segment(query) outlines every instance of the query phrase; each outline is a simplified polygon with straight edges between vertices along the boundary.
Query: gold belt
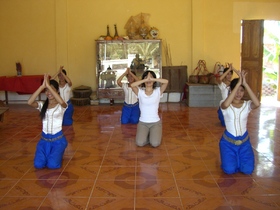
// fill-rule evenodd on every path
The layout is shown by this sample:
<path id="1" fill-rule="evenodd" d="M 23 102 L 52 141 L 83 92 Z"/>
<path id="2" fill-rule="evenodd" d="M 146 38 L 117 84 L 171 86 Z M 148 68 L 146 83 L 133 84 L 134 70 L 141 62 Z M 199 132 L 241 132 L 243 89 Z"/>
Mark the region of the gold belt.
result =
<path id="1" fill-rule="evenodd" d="M 41 139 L 45 140 L 46 141 L 52 142 L 60 139 L 64 136 L 62 135 L 59 136 L 54 138 L 46 138 L 42 136 L 41 135 Z"/>
<path id="2" fill-rule="evenodd" d="M 229 137 L 224 134 L 223 133 L 223 138 L 227 141 L 237 146 L 241 145 L 242 144 L 248 140 L 249 139 L 249 135 L 248 135 L 242 140 L 235 140 Z"/>

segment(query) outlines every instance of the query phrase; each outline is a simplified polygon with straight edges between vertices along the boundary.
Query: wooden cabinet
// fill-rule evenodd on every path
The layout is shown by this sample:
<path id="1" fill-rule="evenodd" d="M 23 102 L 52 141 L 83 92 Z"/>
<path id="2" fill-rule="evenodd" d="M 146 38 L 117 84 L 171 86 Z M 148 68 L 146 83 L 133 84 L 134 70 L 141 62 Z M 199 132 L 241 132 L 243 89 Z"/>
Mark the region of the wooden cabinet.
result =
<path id="1" fill-rule="evenodd" d="M 167 93 L 172 93 L 176 92 L 183 93 L 184 87 L 188 77 L 187 74 L 187 66 L 163 66 L 162 69 L 162 78 L 169 80 L 168 86 L 167 87 L 165 91 Z"/>
<path id="2" fill-rule="evenodd" d="M 117 85 L 117 81 L 120 76 L 125 72 L 127 67 L 136 72 L 136 75 L 140 78 L 145 70 L 151 70 L 155 72 L 158 78 L 162 76 L 161 73 L 162 68 L 161 57 L 161 40 L 111 40 L 113 41 L 98 40 L 96 43 L 96 58 L 97 64 L 96 68 L 98 89 L 97 91 L 97 95 L 99 99 L 103 98 L 116 99 L 124 99 L 124 94 L 122 89 Z M 122 82 L 127 82 L 126 77 L 124 77 Z"/>
<path id="3" fill-rule="evenodd" d="M 219 104 L 222 99 L 221 92 L 218 86 L 217 85 L 203 84 L 196 84 L 186 83 L 185 88 L 185 92 L 186 102 L 189 107 L 219 107 Z"/>

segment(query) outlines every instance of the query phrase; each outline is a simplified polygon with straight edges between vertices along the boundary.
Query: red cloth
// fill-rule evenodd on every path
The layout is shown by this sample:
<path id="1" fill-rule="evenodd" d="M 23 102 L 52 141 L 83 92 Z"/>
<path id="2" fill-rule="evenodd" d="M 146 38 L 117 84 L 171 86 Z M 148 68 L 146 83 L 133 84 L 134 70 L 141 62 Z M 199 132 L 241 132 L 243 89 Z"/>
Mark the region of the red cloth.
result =
<path id="1" fill-rule="evenodd" d="M 16 92 L 20 94 L 31 94 L 35 92 L 40 86 L 42 83 L 44 79 L 44 76 L 42 75 L 29 75 L 25 76 L 20 76 L 4 77 L 4 80 L 1 76 L 0 79 L 0 90 L 10 91 L 12 92 Z M 2 83 L 3 81 L 3 85 Z"/>

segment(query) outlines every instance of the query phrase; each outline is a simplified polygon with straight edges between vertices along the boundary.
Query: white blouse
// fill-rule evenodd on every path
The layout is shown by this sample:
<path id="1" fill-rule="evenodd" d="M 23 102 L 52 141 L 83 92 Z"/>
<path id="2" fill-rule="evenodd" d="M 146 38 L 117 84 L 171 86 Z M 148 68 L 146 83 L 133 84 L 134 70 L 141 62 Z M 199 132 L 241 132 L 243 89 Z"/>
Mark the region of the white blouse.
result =
<path id="1" fill-rule="evenodd" d="M 227 131 L 233 135 L 234 136 L 242 136 L 247 130 L 247 124 L 248 116 L 251 110 L 251 105 L 252 101 L 250 100 L 248 101 L 244 101 L 242 107 L 238 108 L 234 107 L 231 105 L 226 109 L 221 109 L 223 114 Z M 224 101 L 221 101 L 220 104 L 221 106 L 221 103 Z"/>
<path id="2" fill-rule="evenodd" d="M 124 91 L 125 99 L 124 101 L 128 104 L 136 104 L 134 103 L 138 102 L 138 100 L 137 95 L 133 92 L 131 87 L 128 87 L 128 83 L 122 83 L 122 88 Z"/>
<path id="3" fill-rule="evenodd" d="M 160 95 L 160 88 L 158 87 L 154 89 L 152 94 L 150 95 L 146 95 L 144 89 L 139 88 L 138 94 L 140 111 L 140 119 L 138 119 L 142 122 L 151 123 L 158 122 L 160 119 L 158 112 L 158 111 L 160 100 L 163 96 L 163 95 L 164 94 Z"/>
<path id="4" fill-rule="evenodd" d="M 48 109 L 46 111 L 45 117 L 42 121 L 43 127 L 43 132 L 46 134 L 55 134 L 62 130 L 62 126 L 63 116 L 65 111 L 67 107 L 65 108 L 64 108 L 59 104 L 57 104 L 54 108 Z M 38 101 L 38 110 L 41 111 L 44 102 L 40 101 Z"/>
<path id="5" fill-rule="evenodd" d="M 228 86 L 223 82 L 220 84 L 218 84 L 219 89 L 220 87 L 222 98 L 222 100 L 224 100 L 228 97 L 229 93 L 229 88 L 230 90 L 229 86 Z"/>
<path id="6" fill-rule="evenodd" d="M 72 91 L 71 93 L 71 88 L 67 82 L 64 87 L 59 87 L 59 92 L 62 99 L 66 102 L 68 102 L 68 101 L 71 97 Z"/>

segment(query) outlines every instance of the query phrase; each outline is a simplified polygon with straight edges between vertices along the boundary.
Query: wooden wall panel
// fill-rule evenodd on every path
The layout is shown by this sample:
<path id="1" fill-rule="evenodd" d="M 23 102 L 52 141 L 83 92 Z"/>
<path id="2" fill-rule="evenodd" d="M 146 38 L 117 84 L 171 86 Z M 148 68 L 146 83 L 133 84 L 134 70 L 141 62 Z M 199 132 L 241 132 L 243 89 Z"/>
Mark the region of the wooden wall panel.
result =
<path id="1" fill-rule="evenodd" d="M 169 93 L 174 92 L 183 92 L 184 87 L 187 81 L 188 76 L 187 75 L 187 66 L 163 66 L 162 69 L 162 78 L 170 80 L 167 88 L 165 92 Z"/>

